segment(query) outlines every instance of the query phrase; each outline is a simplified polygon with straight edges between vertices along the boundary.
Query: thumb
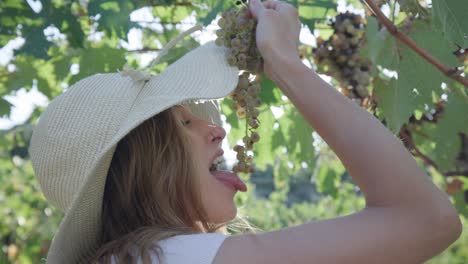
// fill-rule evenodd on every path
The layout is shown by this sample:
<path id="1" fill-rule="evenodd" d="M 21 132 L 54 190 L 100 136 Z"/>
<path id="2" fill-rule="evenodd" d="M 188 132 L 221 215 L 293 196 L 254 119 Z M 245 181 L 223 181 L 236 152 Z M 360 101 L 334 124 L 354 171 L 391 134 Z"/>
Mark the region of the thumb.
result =
<path id="1" fill-rule="evenodd" d="M 258 0 L 249 0 L 249 4 L 250 10 L 254 18 L 258 19 L 258 18 L 264 10 L 265 9 L 262 3 Z"/>

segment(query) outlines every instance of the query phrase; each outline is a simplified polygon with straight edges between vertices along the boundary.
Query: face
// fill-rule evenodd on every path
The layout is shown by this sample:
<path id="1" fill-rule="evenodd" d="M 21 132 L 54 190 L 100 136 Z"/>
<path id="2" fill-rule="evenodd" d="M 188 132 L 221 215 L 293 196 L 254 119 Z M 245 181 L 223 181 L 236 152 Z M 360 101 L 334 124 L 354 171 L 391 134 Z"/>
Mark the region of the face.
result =
<path id="1" fill-rule="evenodd" d="M 193 154 L 197 167 L 194 176 L 199 177 L 200 181 L 200 188 L 202 201 L 204 210 L 207 212 L 210 223 L 223 223 L 231 220 L 236 216 L 237 210 L 233 199 L 236 192 L 228 187 L 215 177 L 209 170 L 210 164 L 212 160 L 221 150 L 221 142 L 226 135 L 225 130 L 219 126 L 206 120 L 200 118 L 192 113 L 190 108 L 178 104 L 175 108 L 179 119 L 183 124 L 185 131 L 188 133 L 191 144 L 190 148 Z"/>

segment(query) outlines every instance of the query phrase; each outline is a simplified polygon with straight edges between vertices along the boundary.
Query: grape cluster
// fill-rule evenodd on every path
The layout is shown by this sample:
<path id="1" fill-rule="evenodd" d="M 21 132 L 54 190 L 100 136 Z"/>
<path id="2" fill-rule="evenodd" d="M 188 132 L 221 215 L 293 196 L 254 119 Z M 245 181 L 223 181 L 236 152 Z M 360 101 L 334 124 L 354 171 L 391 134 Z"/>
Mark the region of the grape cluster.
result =
<path id="1" fill-rule="evenodd" d="M 312 50 L 314 59 L 317 64 L 323 68 L 318 70 L 337 79 L 342 87 L 341 92 L 361 106 L 363 101 L 369 94 L 367 87 L 371 81 L 371 61 L 367 58 L 363 57 L 359 55 L 360 49 L 364 41 L 365 29 L 365 25 L 366 21 L 359 15 L 348 12 L 338 14 L 333 20 L 329 21 L 329 25 L 334 29 L 334 34 L 327 40 L 317 37 L 317 47 Z"/>
<path id="2" fill-rule="evenodd" d="M 217 38 L 215 42 L 218 46 L 225 46 L 228 51 L 226 57 L 228 63 L 232 66 L 238 67 L 242 72 L 239 76 L 237 87 L 229 96 L 233 101 L 232 107 L 236 113 L 238 119 L 246 119 L 246 126 L 245 135 L 242 140 L 244 145 L 239 144 L 234 147 L 234 151 L 237 152 L 237 157 L 238 163 L 233 166 L 233 172 L 239 172 L 250 173 L 255 171 L 253 160 L 253 156 L 248 153 L 253 150 L 253 145 L 260 140 L 260 136 L 255 130 L 259 127 L 260 121 L 258 120 L 259 112 L 258 107 L 260 107 L 262 102 L 259 96 L 261 91 L 259 74 L 262 69 L 263 61 L 259 51 L 258 51 L 255 38 L 257 21 L 252 17 L 246 4 L 246 0 L 241 1 L 237 1 L 236 5 L 244 5 L 240 8 L 233 8 L 223 12 L 218 22 L 220 28 L 216 32 Z"/>
<path id="3" fill-rule="evenodd" d="M 232 106 L 235 111 L 238 118 L 246 120 L 246 130 L 243 139 L 244 146 L 240 145 L 236 145 L 233 150 L 237 152 L 237 159 L 239 162 L 233 168 L 234 172 L 254 172 L 254 167 L 252 158 L 247 152 L 252 150 L 254 144 L 260 140 L 259 134 L 255 131 L 259 126 L 260 122 L 258 118 L 260 112 L 258 108 L 261 106 L 261 100 L 258 96 L 261 90 L 260 86 L 258 82 L 249 80 L 250 74 L 249 72 L 243 72 L 239 77 L 238 85 L 230 96 L 234 101 Z"/>
<path id="4" fill-rule="evenodd" d="M 218 24 L 221 28 L 216 31 L 217 38 L 215 42 L 220 46 L 224 46 L 228 48 L 227 59 L 228 63 L 233 66 L 237 66 L 240 70 L 244 70 L 255 73 L 259 73 L 263 62 L 259 51 L 258 51 L 255 39 L 256 27 L 257 22 L 251 15 L 248 8 L 245 4 L 241 9 L 233 8 L 223 12 L 220 19 L 218 20 Z"/>

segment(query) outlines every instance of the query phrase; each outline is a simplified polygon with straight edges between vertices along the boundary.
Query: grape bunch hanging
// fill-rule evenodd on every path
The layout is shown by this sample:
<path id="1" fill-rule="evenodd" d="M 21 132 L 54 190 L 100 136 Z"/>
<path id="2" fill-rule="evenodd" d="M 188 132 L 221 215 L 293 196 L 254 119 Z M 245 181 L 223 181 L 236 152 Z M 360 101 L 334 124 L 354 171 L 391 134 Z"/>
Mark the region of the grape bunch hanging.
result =
<path id="1" fill-rule="evenodd" d="M 243 145 L 235 145 L 234 150 L 237 154 L 238 163 L 233 166 L 233 172 L 239 172 L 250 173 L 255 171 L 253 160 L 253 156 L 247 152 L 253 150 L 253 145 L 259 141 L 260 137 L 255 130 L 259 127 L 260 121 L 258 120 L 259 112 L 258 108 L 262 103 L 259 97 L 261 91 L 259 74 L 263 63 L 260 53 L 257 48 L 255 37 L 257 21 L 251 15 L 247 6 L 247 0 L 235 2 L 241 8 L 233 8 L 223 12 L 218 22 L 220 28 L 216 32 L 217 38 L 215 42 L 218 46 L 225 46 L 228 50 L 226 57 L 227 62 L 232 66 L 237 66 L 242 73 L 239 76 L 237 87 L 228 97 L 234 100 L 232 106 L 236 113 L 238 118 L 246 120 L 246 126 L 245 135 L 243 138 Z"/>
<path id="2" fill-rule="evenodd" d="M 365 21 L 360 15 L 348 12 L 338 14 L 333 20 L 329 21 L 329 25 L 334 29 L 334 33 L 328 40 L 324 40 L 319 37 L 317 39 L 317 47 L 312 50 L 315 62 L 324 70 L 318 70 L 335 78 L 340 84 L 341 88 L 341 92 L 359 105 L 363 105 L 364 101 L 369 94 L 367 87 L 371 81 L 371 61 L 367 58 L 363 57 L 359 55 L 360 49 L 364 41 L 365 31 Z"/>

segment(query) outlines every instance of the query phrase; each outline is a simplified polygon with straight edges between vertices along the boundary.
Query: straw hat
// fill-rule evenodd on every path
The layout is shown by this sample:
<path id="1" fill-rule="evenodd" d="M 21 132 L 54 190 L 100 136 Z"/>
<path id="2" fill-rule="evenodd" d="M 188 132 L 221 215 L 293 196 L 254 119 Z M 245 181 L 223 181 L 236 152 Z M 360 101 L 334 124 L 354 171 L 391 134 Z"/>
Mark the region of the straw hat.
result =
<path id="1" fill-rule="evenodd" d="M 123 71 L 116 73 L 96 74 L 83 79 L 71 86 L 61 95 L 53 99 L 41 116 L 33 132 L 29 150 L 34 170 L 47 201 L 66 213 L 53 240 L 47 258 L 47 263 L 77 263 L 92 255 L 96 249 L 100 233 L 101 209 L 105 182 L 108 169 L 118 142 L 132 130 L 149 118 L 174 105 L 185 102 L 202 118 L 221 124 L 218 104 L 214 99 L 223 98 L 234 90 L 238 80 L 238 68 L 228 65 L 225 58 L 225 48 L 216 46 L 212 41 L 189 52 L 157 75 L 124 67 Z M 197 27 L 187 32 L 169 44 L 160 54 L 159 59 L 175 43 L 189 33 L 201 27 Z M 200 99 L 207 99 L 199 104 L 194 102 Z"/>

